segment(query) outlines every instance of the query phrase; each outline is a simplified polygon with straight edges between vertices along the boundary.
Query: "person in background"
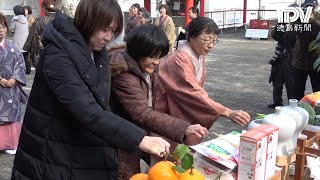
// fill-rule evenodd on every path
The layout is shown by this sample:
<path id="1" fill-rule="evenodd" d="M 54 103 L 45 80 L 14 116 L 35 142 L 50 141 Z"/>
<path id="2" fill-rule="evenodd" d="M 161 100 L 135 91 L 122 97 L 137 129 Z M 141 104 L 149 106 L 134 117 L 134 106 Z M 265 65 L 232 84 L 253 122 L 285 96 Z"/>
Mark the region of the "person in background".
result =
<path id="1" fill-rule="evenodd" d="M 142 128 L 149 134 L 155 134 L 163 136 L 172 141 L 178 143 L 184 143 L 188 145 L 195 145 L 201 142 L 202 139 L 207 136 L 208 130 L 198 124 L 192 125 L 188 122 L 175 118 L 163 113 L 160 113 L 154 110 L 158 80 L 157 67 L 165 57 L 169 50 L 169 44 L 166 38 L 166 35 L 161 28 L 152 24 L 145 24 L 135 28 L 127 35 L 127 49 L 110 54 L 111 71 L 113 76 L 112 90 L 115 103 L 115 113 L 129 120 Z M 140 158 L 143 156 L 141 152 L 134 154 L 119 150 L 119 165 L 118 180 L 128 180 L 133 175 L 140 172 Z"/>
<path id="2" fill-rule="evenodd" d="M 13 43 L 16 48 L 21 52 L 23 53 L 24 60 L 25 62 L 26 74 L 30 74 L 31 72 L 31 65 L 28 60 L 28 52 L 26 52 L 23 48 L 29 33 L 28 22 L 27 17 L 24 16 L 25 12 L 23 7 L 19 5 L 15 6 L 14 6 L 13 10 L 15 15 L 12 20 L 10 26 L 10 30 L 13 34 Z"/>
<path id="3" fill-rule="evenodd" d="M 287 96 L 288 100 L 292 98 L 293 83 L 292 70 L 292 59 L 293 59 L 296 37 L 296 32 L 292 31 L 284 31 L 274 30 L 272 34 L 273 39 L 277 41 L 276 49 L 273 56 L 268 63 L 271 65 L 271 74 L 269 79 L 269 83 L 273 82 L 272 83 L 273 89 L 273 103 L 268 105 L 268 108 L 274 108 L 277 106 L 283 106 L 283 101 L 282 96 L 283 86 L 284 84 L 286 88 Z M 287 27 L 289 24 L 278 23 L 276 27 L 281 27 L 279 26 Z M 298 7 L 298 4 L 294 3 L 288 7 Z M 294 14 L 290 14 L 291 17 Z"/>
<path id="4" fill-rule="evenodd" d="M 42 34 L 44 30 L 45 25 L 50 21 L 54 19 L 57 8 L 56 4 L 57 4 L 55 0 L 43 0 L 42 3 L 42 8 L 45 16 L 41 16 L 37 18 L 36 19 L 32 26 L 31 25 L 30 31 L 25 44 L 24 43 L 23 49 L 28 52 L 29 52 L 29 57 L 34 67 L 36 67 L 40 57 L 40 53 L 43 49 L 44 48 L 41 42 Z"/>
<path id="5" fill-rule="evenodd" d="M 109 104 L 111 81 L 108 55 L 105 47 L 112 39 L 120 34 L 123 28 L 123 18 L 121 8 L 116 0 L 81 0 L 77 7 L 74 19 L 57 11 L 55 19 L 47 24 L 43 34 L 43 42 L 45 46 L 38 65 L 24 119 L 23 126 L 12 172 L 12 179 L 52 180 L 63 179 L 89 180 L 106 179 L 113 180 L 117 178 L 117 150 L 121 149 L 133 153 L 139 150 L 159 156 L 163 156 L 169 152 L 170 143 L 159 137 L 150 137 L 140 128 L 126 120 L 112 113 Z"/>
<path id="6" fill-rule="evenodd" d="M 200 17 L 199 10 L 197 7 L 193 6 L 194 7 L 189 8 L 188 12 L 188 16 L 191 20 L 196 18 L 199 17 Z M 185 29 L 184 27 L 180 32 L 177 38 L 177 41 L 176 48 L 178 48 L 179 41 L 182 40 L 186 40 L 186 36 Z"/>
<path id="7" fill-rule="evenodd" d="M 145 8 L 141 8 L 140 19 L 140 24 L 152 24 L 152 20 L 151 15 Z"/>
<path id="8" fill-rule="evenodd" d="M 169 6 L 165 4 L 161 4 L 159 8 L 160 15 L 161 16 L 155 19 L 154 24 L 160 27 L 161 27 L 166 34 L 169 41 L 169 54 L 172 54 L 174 51 L 174 44 L 176 40 L 175 27 L 174 23 L 171 17 L 168 15 L 169 11 Z"/>
<path id="9" fill-rule="evenodd" d="M 27 99 L 20 86 L 26 86 L 26 80 L 23 55 L 21 53 L 16 47 L 5 38 L 7 34 L 8 30 L 8 24 L 4 15 L 0 12 L 0 98 L 0 138 L 0 150 L 2 150 L 8 154 L 15 154 L 18 143 L 22 123 L 21 114 L 21 109 L 22 103 L 26 103 Z"/>
<path id="10" fill-rule="evenodd" d="M 300 32 L 297 32 L 297 37 L 295 47 L 295 51 L 293 60 L 292 64 L 293 82 L 293 87 L 292 97 L 295 99 L 300 100 L 304 97 L 305 89 L 307 78 L 309 76 L 313 92 L 320 91 L 320 74 L 313 69 L 313 65 L 315 61 L 319 56 L 319 51 L 313 51 L 309 52 L 309 44 L 314 40 L 315 40 L 320 31 L 320 21 L 316 18 L 318 13 L 318 0 L 306 0 L 301 6 L 302 8 L 313 7 L 313 11 L 311 14 L 310 19 L 311 29 Z"/>
<path id="11" fill-rule="evenodd" d="M 24 13 L 25 11 L 24 15 L 27 17 L 28 23 L 29 28 L 31 28 L 32 24 L 34 23 L 35 19 L 32 15 L 32 10 L 30 6 L 24 6 Z"/>
<path id="12" fill-rule="evenodd" d="M 200 13 L 198 8 L 194 6 L 190 8 L 189 7 L 188 13 L 188 17 L 192 20 L 198 17 L 200 17 Z"/>
<path id="13" fill-rule="evenodd" d="M 127 35 L 132 29 L 140 24 L 140 11 L 141 13 L 140 5 L 137 3 L 136 3 L 132 5 L 129 10 L 129 14 L 131 14 L 131 16 L 129 16 L 128 23 L 127 22 L 125 33 L 125 38 Z"/>
<path id="14" fill-rule="evenodd" d="M 178 50 L 173 55 L 168 57 L 165 61 L 160 64 L 159 69 L 159 87 L 156 95 L 155 110 L 186 121 L 192 124 L 199 124 L 205 128 L 210 129 L 214 122 L 221 116 L 225 117 L 237 124 L 244 125 L 248 123 L 251 118 L 247 112 L 240 110 L 232 110 L 224 106 L 210 98 L 204 87 L 206 76 L 206 70 L 205 57 L 219 41 L 217 37 L 219 29 L 215 22 L 211 19 L 204 17 L 200 17 L 192 20 L 188 25 L 186 30 L 187 36 L 187 40 L 179 42 Z"/>

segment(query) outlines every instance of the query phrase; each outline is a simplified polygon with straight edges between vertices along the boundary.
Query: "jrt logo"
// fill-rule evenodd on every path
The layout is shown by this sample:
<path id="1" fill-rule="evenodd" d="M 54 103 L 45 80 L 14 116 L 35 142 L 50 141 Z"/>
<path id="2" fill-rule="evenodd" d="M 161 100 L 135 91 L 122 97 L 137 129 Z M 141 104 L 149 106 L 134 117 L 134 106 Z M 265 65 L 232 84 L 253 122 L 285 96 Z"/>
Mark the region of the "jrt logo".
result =
<path id="1" fill-rule="evenodd" d="M 302 8 L 300 7 L 287 7 L 287 8 L 279 10 L 278 11 L 278 23 L 289 23 L 294 22 L 300 18 L 302 24 L 303 23 L 308 23 L 313 9 L 313 7 Z"/>

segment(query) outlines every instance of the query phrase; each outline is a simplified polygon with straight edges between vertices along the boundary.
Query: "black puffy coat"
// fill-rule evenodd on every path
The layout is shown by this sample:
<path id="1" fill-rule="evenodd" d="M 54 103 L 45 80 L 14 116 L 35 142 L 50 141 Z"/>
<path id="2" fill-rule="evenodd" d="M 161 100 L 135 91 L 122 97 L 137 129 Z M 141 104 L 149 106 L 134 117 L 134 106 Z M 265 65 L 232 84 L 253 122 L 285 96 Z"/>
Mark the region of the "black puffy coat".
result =
<path id="1" fill-rule="evenodd" d="M 94 63 L 91 57 L 88 47 L 78 30 L 73 25 L 72 20 L 57 12 L 56 18 L 45 27 L 44 38 L 45 49 L 38 65 L 23 124 L 18 150 L 15 157 L 12 175 L 12 179 L 53 180 L 99 180 L 116 179 L 117 167 L 117 148 L 132 152 L 138 150 L 138 146 L 145 134 L 140 128 L 112 113 L 109 106 L 109 97 L 111 85 L 110 71 L 106 49 L 94 53 Z"/>

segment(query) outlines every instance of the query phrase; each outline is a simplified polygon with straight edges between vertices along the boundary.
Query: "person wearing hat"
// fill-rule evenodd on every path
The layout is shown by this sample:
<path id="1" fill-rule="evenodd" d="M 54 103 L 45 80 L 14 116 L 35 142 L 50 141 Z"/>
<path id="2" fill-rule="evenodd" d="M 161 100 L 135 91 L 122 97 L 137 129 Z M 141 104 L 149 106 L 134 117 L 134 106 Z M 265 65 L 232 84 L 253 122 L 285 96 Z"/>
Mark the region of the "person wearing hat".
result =
<path id="1" fill-rule="evenodd" d="M 292 98 L 299 100 L 303 98 L 305 90 L 306 83 L 308 76 L 309 76 L 313 92 L 320 91 L 320 75 L 313 69 L 313 65 L 315 61 L 319 55 L 319 51 L 313 51 L 309 52 L 309 46 L 310 42 L 314 40 L 320 31 L 320 21 L 316 18 L 318 13 L 318 0 L 306 0 L 301 6 L 302 8 L 313 7 L 313 10 L 311 14 L 309 24 L 311 25 L 311 29 L 306 30 L 297 32 L 297 38 L 295 46 L 295 51 L 293 60 L 292 64 L 293 82 L 293 91 Z M 297 25 L 301 22 L 296 22 Z"/>

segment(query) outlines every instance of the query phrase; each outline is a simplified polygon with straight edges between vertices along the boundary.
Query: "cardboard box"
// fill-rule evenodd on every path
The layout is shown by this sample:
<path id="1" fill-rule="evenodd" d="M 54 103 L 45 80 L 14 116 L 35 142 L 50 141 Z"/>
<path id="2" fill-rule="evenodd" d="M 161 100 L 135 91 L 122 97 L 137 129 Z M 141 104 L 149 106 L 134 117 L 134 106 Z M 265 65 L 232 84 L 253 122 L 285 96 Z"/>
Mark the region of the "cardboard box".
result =
<path id="1" fill-rule="evenodd" d="M 277 148 L 278 140 L 279 128 L 277 127 L 265 124 L 263 124 L 259 126 L 253 129 L 256 130 L 264 132 L 268 134 L 268 138 L 266 162 L 265 179 L 267 179 L 274 174 L 275 174 L 275 168 L 276 162 Z"/>
<path id="2" fill-rule="evenodd" d="M 251 129 L 251 130 L 245 133 L 240 136 L 240 152 L 238 168 L 238 180 L 259 180 L 264 179 L 265 175 L 266 161 L 267 147 L 268 139 L 268 135 L 267 133 Z"/>

